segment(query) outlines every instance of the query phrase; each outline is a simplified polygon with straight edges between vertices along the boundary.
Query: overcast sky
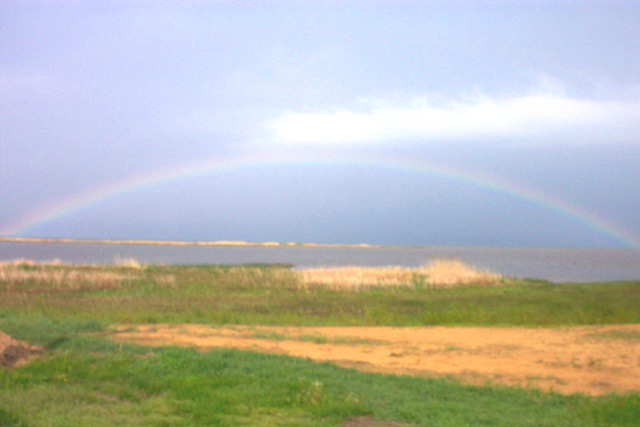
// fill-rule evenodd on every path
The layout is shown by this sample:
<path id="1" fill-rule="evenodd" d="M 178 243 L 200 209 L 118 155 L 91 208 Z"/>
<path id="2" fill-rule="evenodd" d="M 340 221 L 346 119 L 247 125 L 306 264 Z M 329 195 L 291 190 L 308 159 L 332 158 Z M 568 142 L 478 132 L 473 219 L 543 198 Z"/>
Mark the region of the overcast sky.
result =
<path id="1" fill-rule="evenodd" d="M 448 245 L 555 246 L 635 246 L 640 240 L 640 5 L 634 1 L 261 1 L 4 1 L 0 5 L 0 235 L 56 237 L 279 241 Z"/>

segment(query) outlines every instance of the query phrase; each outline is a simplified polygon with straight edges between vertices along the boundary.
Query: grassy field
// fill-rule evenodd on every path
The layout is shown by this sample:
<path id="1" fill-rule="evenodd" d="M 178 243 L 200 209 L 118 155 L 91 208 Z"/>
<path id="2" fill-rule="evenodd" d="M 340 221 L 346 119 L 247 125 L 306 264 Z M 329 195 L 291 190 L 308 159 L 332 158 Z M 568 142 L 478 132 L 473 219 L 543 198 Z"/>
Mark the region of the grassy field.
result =
<path id="1" fill-rule="evenodd" d="M 448 287 L 440 288 L 429 285 L 424 277 L 417 275 L 402 286 L 363 286 L 355 290 L 351 285 L 343 288 L 305 283 L 299 273 L 284 266 L 155 266 L 141 267 L 136 265 L 100 266 L 24 265 L 0 269 L 1 314 L 42 314 L 48 317 L 125 323 L 190 322 L 216 324 L 295 325 L 359 325 L 419 326 L 432 325 L 496 325 L 547 326 L 628 323 L 640 323 L 640 282 L 561 284 L 533 281 L 498 279 L 491 285 Z"/>
<path id="2" fill-rule="evenodd" d="M 358 417 L 420 425 L 561 425 L 592 426 L 636 425 L 640 415 L 640 396 L 636 393 L 595 397 L 549 393 L 491 385 L 470 386 L 447 380 L 365 373 L 302 359 L 231 350 L 214 350 L 203 353 L 190 349 L 166 347 L 153 348 L 117 343 L 87 333 L 104 331 L 116 323 L 192 322 L 209 324 L 288 325 L 385 325 L 394 326 L 449 325 L 555 326 L 570 325 L 640 323 L 640 282 L 565 284 L 493 278 L 456 287 L 429 282 L 428 271 L 403 272 L 402 283 L 389 286 L 382 283 L 342 287 L 305 279 L 301 273 L 284 266 L 141 266 L 132 262 L 117 266 L 77 266 L 4 263 L 0 268 L 0 330 L 16 338 L 45 347 L 44 354 L 26 365 L 11 369 L 0 368 L 0 425 L 338 425 Z"/>

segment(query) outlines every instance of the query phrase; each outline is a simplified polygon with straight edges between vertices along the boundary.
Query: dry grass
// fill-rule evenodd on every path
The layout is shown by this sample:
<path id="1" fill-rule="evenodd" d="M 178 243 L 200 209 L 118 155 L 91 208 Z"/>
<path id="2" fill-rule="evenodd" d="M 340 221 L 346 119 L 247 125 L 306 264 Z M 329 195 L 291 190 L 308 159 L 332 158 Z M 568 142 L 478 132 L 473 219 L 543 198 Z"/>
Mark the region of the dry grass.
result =
<path id="1" fill-rule="evenodd" d="M 396 266 L 386 267 L 359 267 L 355 266 L 343 267 L 328 267 L 303 269 L 299 271 L 300 282 L 305 286 L 325 286 L 333 289 L 350 290 L 356 290 L 374 287 L 407 287 L 426 286 L 430 288 L 450 288 L 468 285 L 480 285 L 489 286 L 498 284 L 501 280 L 501 275 L 479 270 L 454 259 L 434 259 L 424 266 L 416 268 L 408 268 Z"/>
<path id="2" fill-rule="evenodd" d="M 424 276 L 427 284 L 443 288 L 448 288 L 463 285 L 477 284 L 478 285 L 494 285 L 499 283 L 502 279 L 501 275 L 485 271 L 479 270 L 472 266 L 469 266 L 456 259 L 434 259 L 427 265 L 416 270 L 418 274 Z"/>
<path id="3" fill-rule="evenodd" d="M 122 258 L 118 255 L 116 255 L 114 259 L 114 264 L 120 267 L 123 267 L 133 269 L 141 269 L 147 267 L 142 265 L 135 259 L 133 258 Z"/>
<path id="4" fill-rule="evenodd" d="M 146 265 L 142 265 L 136 260 L 132 258 L 122 258 L 116 257 L 114 261 L 115 269 L 111 266 L 87 265 L 64 265 L 58 260 L 46 262 L 37 262 L 27 259 L 18 259 L 11 261 L 0 261 L 0 291 L 11 292 L 58 292 L 103 289 L 119 289 L 125 286 L 133 286 L 136 282 L 144 279 L 150 281 L 159 288 L 177 288 L 177 283 L 174 275 L 160 274 L 149 275 L 145 274 Z"/>
<path id="5" fill-rule="evenodd" d="M 59 259 L 55 259 L 50 261 L 38 262 L 29 259 L 23 258 L 19 258 L 14 260 L 0 261 L 0 268 L 3 268 L 7 266 L 20 267 L 50 266 L 59 266 L 63 264 Z"/>
<path id="6" fill-rule="evenodd" d="M 302 285 L 323 286 L 338 289 L 347 289 L 356 290 L 361 288 L 378 287 L 400 287 L 412 285 L 414 274 L 413 270 L 408 268 L 393 266 L 394 267 L 367 267 L 350 266 L 346 267 L 327 267 L 303 269 L 299 271 L 300 278 Z"/>
<path id="7" fill-rule="evenodd" d="M 137 276 L 128 272 L 124 273 L 111 271 L 103 271 L 85 266 L 79 266 L 75 268 L 64 268 L 59 261 L 47 262 L 40 263 L 24 259 L 0 262 L 0 285 L 4 285 L 5 291 L 30 289 L 34 290 L 67 291 L 89 289 L 107 289 L 120 288 L 123 284 L 134 280 Z"/>

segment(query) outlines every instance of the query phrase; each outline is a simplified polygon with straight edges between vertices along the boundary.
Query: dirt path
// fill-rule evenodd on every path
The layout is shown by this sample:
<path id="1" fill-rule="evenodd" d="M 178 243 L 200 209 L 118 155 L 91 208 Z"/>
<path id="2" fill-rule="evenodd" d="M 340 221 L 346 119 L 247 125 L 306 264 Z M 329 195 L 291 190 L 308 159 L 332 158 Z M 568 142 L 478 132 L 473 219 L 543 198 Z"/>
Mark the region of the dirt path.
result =
<path id="1" fill-rule="evenodd" d="M 552 329 L 465 327 L 252 327 L 245 326 L 213 327 L 204 325 L 180 324 L 176 325 L 124 325 L 118 328 L 112 337 L 117 340 L 132 341 L 147 345 L 172 345 L 192 346 L 205 350 L 215 347 L 228 347 L 305 357 L 318 361 L 330 361 L 342 366 L 352 367 L 366 371 L 406 374 L 420 376 L 453 376 L 466 383 L 482 384 L 489 380 L 495 383 L 533 387 L 567 393 L 582 392 L 594 395 L 611 392 L 640 391 L 640 325 L 593 326 Z"/>

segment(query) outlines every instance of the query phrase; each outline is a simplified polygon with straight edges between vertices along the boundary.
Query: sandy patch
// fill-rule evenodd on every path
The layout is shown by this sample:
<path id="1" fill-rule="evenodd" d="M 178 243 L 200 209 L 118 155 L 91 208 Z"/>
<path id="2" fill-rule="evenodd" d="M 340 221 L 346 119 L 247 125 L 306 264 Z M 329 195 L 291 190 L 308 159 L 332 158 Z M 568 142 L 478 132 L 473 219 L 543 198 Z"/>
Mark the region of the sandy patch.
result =
<path id="1" fill-rule="evenodd" d="M 41 348 L 19 341 L 15 340 L 9 336 L 0 331 L 0 366 L 7 367 L 14 367 L 26 363 L 32 356 L 41 352 Z"/>
<path id="2" fill-rule="evenodd" d="M 258 327 L 245 326 L 213 327 L 204 325 L 184 324 L 171 325 L 158 324 L 154 325 L 122 325 L 112 334 L 115 340 L 131 341 L 146 345 L 168 345 L 193 346 L 205 351 L 214 347 L 229 347 L 309 358 L 316 361 L 326 361 L 366 371 L 405 374 L 427 377 L 440 376 L 452 376 L 465 383 L 480 384 L 490 381 L 494 383 L 537 388 L 567 393 L 582 392 L 593 395 L 614 392 L 640 391 L 640 325 L 589 326 L 553 329 L 534 328 L 456 327 Z"/>

